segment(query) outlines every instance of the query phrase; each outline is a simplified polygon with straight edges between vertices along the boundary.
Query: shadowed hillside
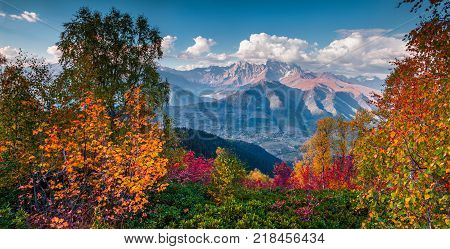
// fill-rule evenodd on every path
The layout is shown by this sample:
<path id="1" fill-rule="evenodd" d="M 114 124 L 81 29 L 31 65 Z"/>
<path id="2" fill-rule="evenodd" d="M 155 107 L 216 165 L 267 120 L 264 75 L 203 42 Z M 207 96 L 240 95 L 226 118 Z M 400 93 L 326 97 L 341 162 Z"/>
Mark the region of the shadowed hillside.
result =
<path id="1" fill-rule="evenodd" d="M 282 161 L 259 146 L 249 143 L 237 140 L 228 140 L 203 131 L 184 128 L 176 128 L 181 138 L 181 145 L 187 149 L 195 152 L 197 156 L 201 155 L 207 158 L 216 158 L 216 149 L 219 147 L 227 149 L 233 152 L 242 161 L 249 167 L 257 168 L 266 174 L 272 175 L 272 170 L 274 165 Z"/>

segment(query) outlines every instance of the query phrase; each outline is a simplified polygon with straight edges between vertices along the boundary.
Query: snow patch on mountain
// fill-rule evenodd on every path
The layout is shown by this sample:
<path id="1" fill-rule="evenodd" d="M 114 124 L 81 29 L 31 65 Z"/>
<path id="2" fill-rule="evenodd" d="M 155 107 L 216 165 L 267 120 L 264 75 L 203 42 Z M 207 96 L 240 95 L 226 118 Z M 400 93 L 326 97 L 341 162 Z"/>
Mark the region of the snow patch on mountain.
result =
<path id="1" fill-rule="evenodd" d="M 268 96 L 269 104 L 269 105 L 272 110 L 277 109 L 281 107 L 282 103 L 278 96 L 276 95 L 270 95 Z"/>

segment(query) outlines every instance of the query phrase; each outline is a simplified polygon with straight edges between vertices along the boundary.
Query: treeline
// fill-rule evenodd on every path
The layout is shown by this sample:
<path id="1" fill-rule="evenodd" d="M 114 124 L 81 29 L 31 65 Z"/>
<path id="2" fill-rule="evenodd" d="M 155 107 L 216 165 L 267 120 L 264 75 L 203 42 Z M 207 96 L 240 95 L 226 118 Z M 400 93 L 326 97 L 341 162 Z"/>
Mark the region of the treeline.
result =
<path id="1" fill-rule="evenodd" d="M 169 91 L 168 83 L 161 80 L 156 71 L 156 62 L 162 55 L 161 45 L 162 39 L 157 29 L 151 27 L 143 16 L 133 18 L 114 9 L 106 16 L 82 7 L 66 25 L 57 44 L 62 53 L 60 61 L 63 71 L 54 76 L 52 67 L 41 60 L 30 57 L 23 53 L 12 59 L 0 58 L 0 227 L 57 228 L 163 227 L 324 228 L 448 228 L 450 224 L 449 213 L 449 156 L 450 93 L 448 73 L 449 58 L 448 1 L 433 1 L 420 25 L 407 36 L 409 56 L 395 62 L 395 68 L 387 79 L 384 94 L 376 97 L 377 110 L 373 112 L 358 112 L 354 120 L 326 118 L 318 122 L 316 132 L 303 147 L 303 158 L 292 168 L 283 163 L 274 165 L 272 178 L 256 170 L 247 172 L 243 164 L 233 153 L 219 148 L 214 159 L 206 159 L 180 147 L 169 118 L 162 113 Z M 416 12 L 423 1 L 409 1 Z M 160 114 L 164 125 L 157 121 Z"/>

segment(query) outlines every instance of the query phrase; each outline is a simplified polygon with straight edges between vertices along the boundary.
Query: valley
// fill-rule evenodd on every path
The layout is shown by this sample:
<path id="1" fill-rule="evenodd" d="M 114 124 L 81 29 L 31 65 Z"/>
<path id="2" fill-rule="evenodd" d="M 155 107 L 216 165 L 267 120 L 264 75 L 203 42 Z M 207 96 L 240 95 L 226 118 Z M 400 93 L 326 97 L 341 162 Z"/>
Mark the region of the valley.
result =
<path id="1" fill-rule="evenodd" d="M 362 76 L 353 78 L 327 73 L 317 73 L 303 70 L 300 66 L 276 61 L 269 60 L 264 64 L 252 64 L 240 61 L 226 67 L 211 66 L 207 68 L 198 68 L 188 71 L 182 71 L 161 67 L 159 71 L 162 79 L 167 79 L 171 86 L 171 95 L 167 111 L 174 121 L 175 126 L 205 131 L 227 139 L 240 140 L 258 145 L 262 147 L 275 156 L 287 162 L 293 162 L 301 158 L 300 146 L 314 133 L 317 120 L 327 117 L 336 117 L 340 116 L 348 120 L 353 118 L 358 109 L 372 110 L 373 106 L 370 102 L 373 98 L 372 94 L 381 94 L 381 79 L 375 78 L 367 78 Z"/>

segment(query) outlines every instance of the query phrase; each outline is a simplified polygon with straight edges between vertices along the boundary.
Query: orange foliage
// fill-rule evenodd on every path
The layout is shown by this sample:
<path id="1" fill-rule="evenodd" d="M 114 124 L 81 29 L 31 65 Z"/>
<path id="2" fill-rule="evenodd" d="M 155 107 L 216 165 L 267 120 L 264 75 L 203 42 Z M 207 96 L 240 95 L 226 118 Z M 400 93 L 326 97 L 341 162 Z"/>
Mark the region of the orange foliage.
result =
<path id="1" fill-rule="evenodd" d="M 294 169 L 289 180 L 290 186 L 297 189 L 315 189 L 319 188 L 320 185 L 318 181 L 321 178 L 315 175 L 311 166 L 307 165 L 303 165 L 302 162 L 297 162 L 294 167 Z"/>
<path id="2" fill-rule="evenodd" d="M 307 164 L 304 165 L 302 162 L 297 162 L 289 180 L 289 185 L 294 188 L 301 189 L 306 189 L 310 190 L 315 189 L 355 189 L 358 187 L 355 183 L 356 171 L 352 161 L 352 157 L 348 156 L 333 159 L 333 164 L 328 166 L 324 172 L 315 172 L 313 168 Z"/>
<path id="3" fill-rule="evenodd" d="M 359 173 L 359 178 L 364 190 L 361 194 L 361 204 L 371 211 L 365 226 L 381 228 L 448 228 L 450 224 L 449 213 L 449 187 L 450 159 L 449 134 L 450 126 L 449 47 L 450 35 L 448 17 L 440 17 L 436 12 L 430 18 L 426 19 L 408 35 L 407 49 L 410 56 L 395 62 L 396 69 L 386 78 L 386 89 L 377 101 L 378 125 L 361 136 L 355 146 L 355 158 Z M 388 196 L 380 198 L 380 193 Z M 446 8 L 442 13 L 448 13 Z"/>
<path id="4" fill-rule="evenodd" d="M 2 142 L 0 142 L 0 155 L 1 155 L 5 152 L 6 152 L 7 149 L 5 145 L 2 144 Z M 3 160 L 1 156 L 0 157 L 0 162 L 2 162 L 2 160 Z"/>
<path id="5" fill-rule="evenodd" d="M 44 160 L 41 166 L 41 173 L 47 176 L 47 184 L 52 195 L 46 200 L 48 204 L 45 210 L 36 210 L 31 219 L 45 227 L 49 226 L 57 228 L 70 227 L 88 227 L 94 224 L 101 225 L 116 224 L 132 216 L 138 215 L 145 205 L 149 202 L 146 191 L 160 191 L 166 187 L 158 181 L 166 174 L 167 159 L 160 157 L 163 147 L 163 143 L 161 139 L 161 132 L 156 124 L 149 121 L 149 117 L 146 113 L 146 105 L 138 89 L 125 95 L 128 107 L 123 119 L 116 119 L 112 120 L 115 130 L 111 129 L 111 118 L 107 115 L 104 103 L 90 94 L 81 102 L 79 112 L 74 120 L 66 127 L 53 126 L 43 132 L 48 136 L 42 147 L 44 151 Z"/>

